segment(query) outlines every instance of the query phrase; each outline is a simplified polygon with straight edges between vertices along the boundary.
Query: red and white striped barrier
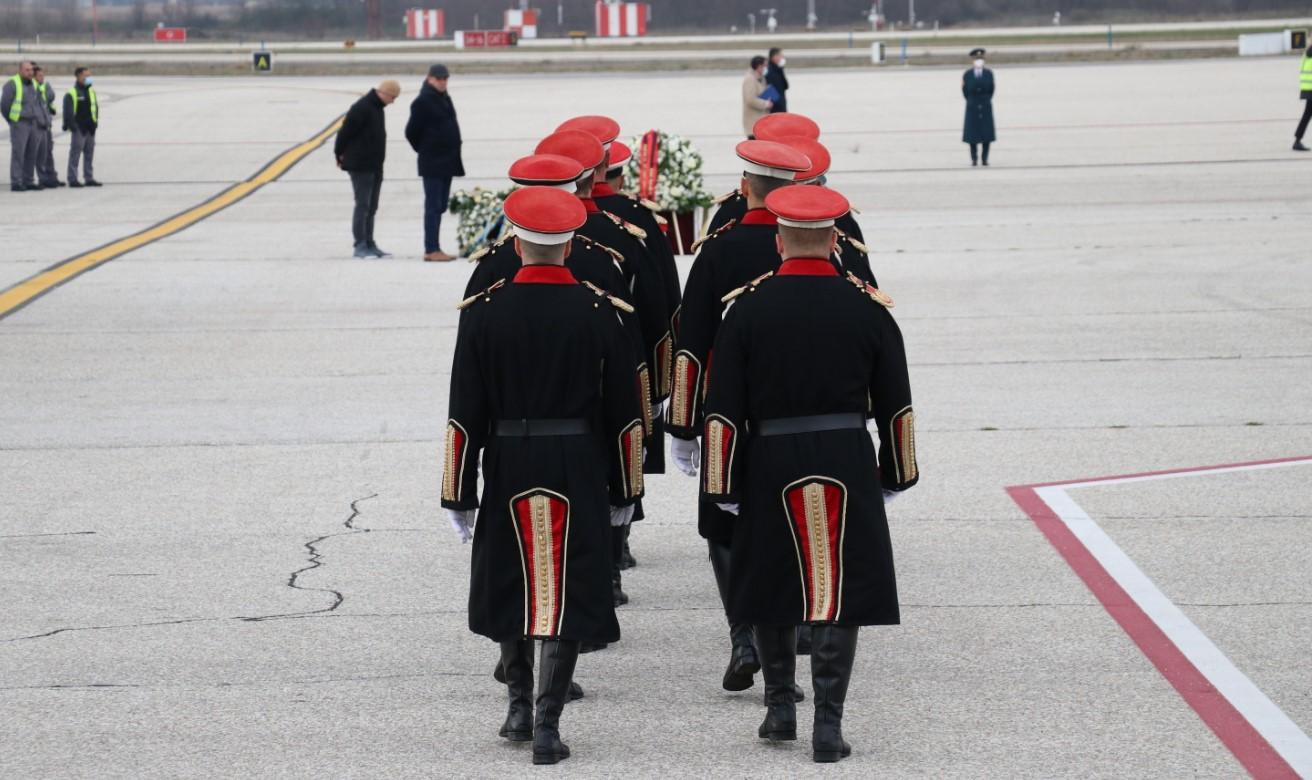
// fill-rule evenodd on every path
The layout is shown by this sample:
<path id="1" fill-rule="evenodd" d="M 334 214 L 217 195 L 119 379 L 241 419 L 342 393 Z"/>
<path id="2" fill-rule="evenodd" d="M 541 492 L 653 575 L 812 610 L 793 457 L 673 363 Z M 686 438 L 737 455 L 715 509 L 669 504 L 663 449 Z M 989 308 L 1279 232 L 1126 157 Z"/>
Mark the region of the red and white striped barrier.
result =
<path id="1" fill-rule="evenodd" d="M 524 10 L 505 10 L 503 28 L 508 31 L 517 33 L 520 38 L 528 39 L 537 37 L 538 12 L 532 9 Z"/>
<path id="2" fill-rule="evenodd" d="M 606 2 L 598 0 L 595 7 L 596 37 L 637 37 L 646 35 L 650 7 L 649 3 L 633 2 Z"/>
<path id="3" fill-rule="evenodd" d="M 405 11 L 406 37 L 410 39 L 430 39 L 442 37 L 446 34 L 445 27 L 445 15 L 443 9 L 426 9 L 412 8 Z"/>
<path id="4" fill-rule="evenodd" d="M 187 33 L 186 28 L 174 27 L 161 27 L 154 28 L 153 35 L 154 42 L 175 43 L 182 43 L 187 41 Z"/>

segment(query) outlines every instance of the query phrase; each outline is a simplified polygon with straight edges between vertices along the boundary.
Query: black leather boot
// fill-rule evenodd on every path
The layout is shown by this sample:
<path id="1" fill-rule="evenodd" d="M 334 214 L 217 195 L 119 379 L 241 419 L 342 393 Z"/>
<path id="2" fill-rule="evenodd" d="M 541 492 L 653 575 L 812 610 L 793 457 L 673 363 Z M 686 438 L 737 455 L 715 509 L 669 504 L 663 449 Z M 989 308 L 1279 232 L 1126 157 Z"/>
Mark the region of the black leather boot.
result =
<path id="1" fill-rule="evenodd" d="M 501 643 L 501 667 L 506 678 L 509 700 L 508 714 L 499 735 L 513 742 L 531 741 L 533 737 L 533 641 L 525 639 Z"/>
<path id="2" fill-rule="evenodd" d="M 623 526 L 623 551 L 621 561 L 621 569 L 625 570 L 636 567 L 637 563 L 630 549 L 630 538 L 632 523 Z"/>
<path id="3" fill-rule="evenodd" d="M 796 740 L 796 706 L 793 693 L 796 663 L 795 646 L 796 633 L 795 626 L 755 626 L 757 648 L 760 656 L 765 688 L 767 714 L 758 731 L 758 736 L 771 742 Z"/>
<path id="4" fill-rule="evenodd" d="M 809 624 L 802 624 L 796 627 L 797 635 L 797 656 L 810 655 L 812 647 L 812 626 Z"/>
<path id="5" fill-rule="evenodd" d="M 618 607 L 628 603 L 629 598 L 622 588 L 622 569 L 624 534 L 625 527 L 612 527 L 611 532 L 611 565 L 612 597 L 614 606 Z"/>
<path id="6" fill-rule="evenodd" d="M 539 667 L 539 690 L 534 724 L 533 747 L 533 764 L 554 764 L 569 757 L 571 752 L 559 737 L 559 719 L 568 697 L 571 680 L 579 653 L 579 641 L 550 640 L 543 642 Z"/>
<path id="7" fill-rule="evenodd" d="M 859 629 L 855 626 L 823 625 L 814 628 L 814 644 L 811 659 L 815 709 L 813 732 L 813 760 L 819 763 L 833 763 L 851 755 L 851 746 L 843 739 L 841 725 L 846 695 L 852 671 Z"/>
<path id="8" fill-rule="evenodd" d="M 578 682 L 571 682 L 569 692 L 569 701 L 575 701 L 585 698 L 585 691 Z M 493 671 L 493 677 L 498 683 L 506 684 L 507 680 L 503 663 L 499 660 Z"/>
<path id="9" fill-rule="evenodd" d="M 722 681 L 722 688 L 731 691 L 741 691 L 753 687 L 755 674 L 760 670 L 760 664 L 754 643 L 753 631 L 751 625 L 730 623 L 731 656 Z M 726 544 L 708 540 L 709 555 L 721 601 L 727 612 L 731 548 Z"/>

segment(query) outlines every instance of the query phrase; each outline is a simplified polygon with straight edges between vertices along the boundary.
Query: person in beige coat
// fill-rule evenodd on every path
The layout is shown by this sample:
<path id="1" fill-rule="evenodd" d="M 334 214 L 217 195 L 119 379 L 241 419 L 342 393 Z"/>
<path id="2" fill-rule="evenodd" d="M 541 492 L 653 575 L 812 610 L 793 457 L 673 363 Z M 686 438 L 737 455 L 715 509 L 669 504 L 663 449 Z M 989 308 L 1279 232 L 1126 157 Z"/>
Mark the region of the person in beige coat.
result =
<path id="1" fill-rule="evenodd" d="M 753 139 L 752 129 L 757 120 L 769 114 L 773 105 L 773 101 L 760 98 L 761 93 L 765 91 L 767 86 L 764 76 L 764 72 L 767 61 L 765 57 L 757 55 L 750 62 L 750 68 L 744 78 L 742 86 L 742 118 L 744 131 L 748 139 Z"/>

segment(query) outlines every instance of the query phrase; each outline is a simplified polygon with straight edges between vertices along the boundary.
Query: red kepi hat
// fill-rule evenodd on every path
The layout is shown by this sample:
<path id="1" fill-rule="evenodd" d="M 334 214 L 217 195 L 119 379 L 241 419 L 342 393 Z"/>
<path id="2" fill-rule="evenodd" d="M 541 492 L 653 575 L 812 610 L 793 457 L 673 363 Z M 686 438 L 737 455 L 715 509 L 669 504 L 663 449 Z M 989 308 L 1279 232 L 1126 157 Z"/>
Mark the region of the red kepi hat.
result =
<path id="1" fill-rule="evenodd" d="M 808 170 L 800 172 L 795 176 L 795 181 L 799 183 L 809 183 L 825 175 L 829 170 L 831 163 L 831 156 L 826 147 L 818 141 L 802 136 L 780 136 L 777 141 L 802 153 L 810 160 L 811 166 Z"/>
<path id="2" fill-rule="evenodd" d="M 780 226 L 810 229 L 820 229 L 833 226 L 836 220 L 849 212 L 850 208 L 848 200 L 838 192 L 829 188 L 795 184 L 777 189 L 766 196 L 765 205 L 768 210 L 776 215 Z"/>
<path id="3" fill-rule="evenodd" d="M 517 184 L 555 187 L 574 195 L 576 182 L 583 174 L 585 170 L 576 159 L 555 154 L 535 154 L 515 160 L 508 172 L 508 177 Z"/>
<path id="4" fill-rule="evenodd" d="M 789 181 L 793 181 L 798 173 L 808 171 L 812 164 L 805 154 L 781 143 L 757 140 L 748 140 L 739 143 L 736 147 L 736 153 L 743 162 L 743 168 L 746 173 Z"/>
<path id="5" fill-rule="evenodd" d="M 781 136 L 791 136 L 800 135 L 814 140 L 820 138 L 820 128 L 817 123 L 808 117 L 800 114 L 783 112 L 767 115 L 756 121 L 752 129 L 752 134 L 759 140 L 779 140 Z"/>
<path id="6" fill-rule="evenodd" d="M 535 150 L 536 154 L 557 154 L 577 160 L 584 169 L 591 170 L 600 166 L 605 157 L 605 151 L 600 141 L 592 134 L 578 130 L 562 130 L 549 135 L 538 144 Z"/>
<path id="7" fill-rule="evenodd" d="M 568 130 L 578 130 L 594 136 L 604 147 L 608 147 L 617 139 L 620 132 L 620 125 L 612 118 L 600 115 L 585 115 L 569 119 L 556 128 L 556 132 Z"/>
<path id="8" fill-rule="evenodd" d="M 504 202 L 503 209 L 517 236 L 524 240 L 535 244 L 556 245 L 570 242 L 576 229 L 584 225 L 587 219 L 587 210 L 579 198 L 555 188 L 540 186 L 528 186 L 511 193 Z"/>
<path id="9" fill-rule="evenodd" d="M 608 172 L 613 171 L 624 166 L 628 162 L 632 155 L 632 149 L 627 145 L 618 141 L 614 141 L 610 146 L 609 153 Z"/>

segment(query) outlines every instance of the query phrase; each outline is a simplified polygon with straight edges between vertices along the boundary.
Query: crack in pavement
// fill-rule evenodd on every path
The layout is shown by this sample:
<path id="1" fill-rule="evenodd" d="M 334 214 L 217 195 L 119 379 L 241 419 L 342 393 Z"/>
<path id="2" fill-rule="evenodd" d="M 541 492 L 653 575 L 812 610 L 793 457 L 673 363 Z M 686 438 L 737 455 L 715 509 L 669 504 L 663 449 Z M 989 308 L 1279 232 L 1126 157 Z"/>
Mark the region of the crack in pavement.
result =
<path id="1" fill-rule="evenodd" d="M 64 633 L 132 628 L 140 628 L 227 621 L 258 622 L 319 616 L 334 612 L 345 602 L 345 595 L 336 589 L 303 586 L 300 582 L 302 576 L 324 565 L 323 554 L 318 547 L 327 540 L 339 537 L 373 532 L 375 529 L 359 528 L 355 524 L 360 514 L 359 504 L 379 495 L 375 493 L 350 501 L 351 512 L 343 524 L 346 530 L 320 536 L 302 545 L 308 551 L 308 564 L 290 573 L 285 583 L 290 589 L 326 593 L 332 595 L 332 603 L 326 607 L 307 611 L 254 616 L 186 618 L 171 620 L 87 626 L 63 627 L 40 633 L 0 640 L 1 644 L 52 637 Z M 407 531 L 420 529 L 382 529 L 387 530 Z"/>
<path id="2" fill-rule="evenodd" d="M 377 492 L 350 502 L 351 512 L 343 524 L 346 531 L 324 535 L 305 543 L 304 547 L 308 553 L 308 564 L 292 572 L 285 583 L 290 589 L 324 593 L 332 595 L 332 603 L 324 608 L 299 612 L 270 615 L 243 617 L 238 619 L 248 622 L 259 622 L 276 619 L 302 617 L 332 612 L 339 608 L 345 600 L 345 595 L 336 589 L 309 587 L 298 584 L 301 576 L 324 565 L 323 557 L 317 546 L 330 539 L 371 532 L 371 529 L 355 527 L 355 522 L 360 514 L 359 503 L 377 497 Z"/>

